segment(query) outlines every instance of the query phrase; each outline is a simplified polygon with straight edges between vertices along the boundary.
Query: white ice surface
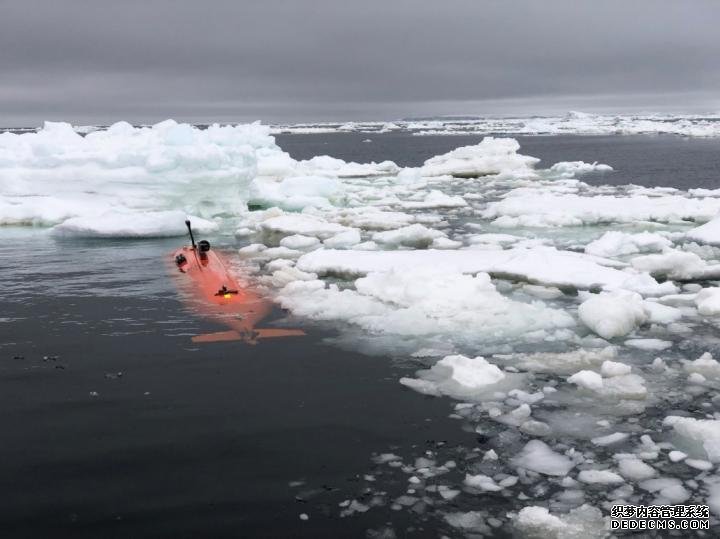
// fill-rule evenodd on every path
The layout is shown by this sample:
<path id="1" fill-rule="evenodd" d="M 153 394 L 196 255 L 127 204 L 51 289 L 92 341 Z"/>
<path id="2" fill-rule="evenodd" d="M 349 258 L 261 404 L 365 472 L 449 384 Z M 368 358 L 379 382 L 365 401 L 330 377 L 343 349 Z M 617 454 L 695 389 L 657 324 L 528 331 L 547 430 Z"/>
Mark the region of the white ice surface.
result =
<path id="1" fill-rule="evenodd" d="M 150 127 L 136 128 L 125 122 L 118 122 L 107 129 L 92 132 L 82 137 L 69 124 L 46 122 L 41 131 L 16 135 L 8 132 L 0 134 L 0 224 L 55 225 L 71 218 L 100 219 L 110 212 L 118 214 L 144 212 L 141 229 L 160 228 L 164 223 L 176 230 L 177 224 L 168 222 L 166 211 L 180 211 L 206 217 L 243 211 L 244 194 L 256 170 L 258 149 L 278 151 L 267 127 L 258 124 L 231 126 L 211 126 L 204 130 L 169 120 Z M 111 220 L 121 225 L 117 235 L 132 235 L 129 223 Z M 90 221 L 80 221 L 80 228 L 97 229 Z M 158 223 L 150 223 L 149 212 L 158 212 Z M 109 220 L 102 228 L 103 235 L 111 235 Z"/>
<path id="2" fill-rule="evenodd" d="M 611 262 L 578 253 L 546 247 L 538 247 L 527 249 L 487 250 L 427 250 L 349 253 L 344 251 L 318 250 L 304 256 L 297 262 L 300 269 L 320 274 L 363 275 L 371 272 L 402 271 L 422 267 L 433 268 L 438 271 L 468 273 L 487 272 L 495 275 L 515 277 L 531 282 L 554 286 L 570 286 L 582 289 L 596 288 L 617 289 L 627 288 L 632 289 L 638 288 L 638 284 L 632 280 L 639 275 L 603 265 Z M 658 290 L 658 283 L 645 274 L 642 288 L 645 293 Z"/>
<path id="3" fill-rule="evenodd" d="M 217 230 L 218 225 L 212 221 L 192 216 L 187 216 L 181 211 L 153 211 L 115 212 L 110 211 L 96 217 L 76 217 L 68 219 L 52 228 L 54 235 L 68 237 L 129 238 L 168 237 L 188 235 L 185 220 L 189 218 L 196 233 L 205 234 Z"/>
<path id="4" fill-rule="evenodd" d="M 420 169 L 420 173 L 424 176 L 449 176 L 467 178 L 479 177 L 493 174 L 508 173 L 523 175 L 532 174 L 533 167 L 539 160 L 533 157 L 526 156 L 516 153 L 520 146 L 515 139 L 485 137 L 478 145 L 461 147 L 445 154 L 429 158 Z"/>

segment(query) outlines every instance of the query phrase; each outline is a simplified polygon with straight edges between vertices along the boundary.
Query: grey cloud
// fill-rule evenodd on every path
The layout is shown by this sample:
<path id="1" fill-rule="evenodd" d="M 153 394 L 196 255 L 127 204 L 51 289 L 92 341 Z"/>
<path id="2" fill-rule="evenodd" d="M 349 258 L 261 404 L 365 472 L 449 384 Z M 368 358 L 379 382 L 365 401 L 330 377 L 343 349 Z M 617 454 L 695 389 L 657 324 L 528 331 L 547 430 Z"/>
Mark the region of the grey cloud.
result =
<path id="1" fill-rule="evenodd" d="M 716 93 L 720 87 L 720 41 L 716 37 L 720 3 L 712 1 L 608 0 L 601 2 L 558 0 L 457 0 L 435 1 L 411 0 L 344 2 L 336 0 L 196 1 L 172 0 L 118 1 L 88 0 L 0 0 L 0 124 L 35 124 L 45 118 L 66 119 L 77 123 L 108 122 L 122 118 L 140 122 L 172 117 L 194 121 L 376 119 L 406 115 L 543 113 L 570 108 L 669 108 L 694 110 L 718 108 Z"/>

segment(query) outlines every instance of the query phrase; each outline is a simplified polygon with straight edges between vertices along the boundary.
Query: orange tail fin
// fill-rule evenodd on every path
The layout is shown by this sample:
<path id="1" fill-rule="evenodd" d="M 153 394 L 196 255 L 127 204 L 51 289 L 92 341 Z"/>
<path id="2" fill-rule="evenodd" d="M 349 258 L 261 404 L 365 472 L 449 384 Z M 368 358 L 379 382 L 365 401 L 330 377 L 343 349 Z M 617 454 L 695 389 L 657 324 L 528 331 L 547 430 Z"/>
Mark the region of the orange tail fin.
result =
<path id="1" fill-rule="evenodd" d="M 273 338 L 297 336 L 305 336 L 304 330 L 294 329 L 269 328 L 267 329 L 258 329 L 248 333 L 243 334 L 234 330 L 211 333 L 199 335 L 192 337 L 192 342 L 198 343 L 221 342 L 241 340 L 251 344 L 255 343 L 257 339 L 266 338 Z"/>

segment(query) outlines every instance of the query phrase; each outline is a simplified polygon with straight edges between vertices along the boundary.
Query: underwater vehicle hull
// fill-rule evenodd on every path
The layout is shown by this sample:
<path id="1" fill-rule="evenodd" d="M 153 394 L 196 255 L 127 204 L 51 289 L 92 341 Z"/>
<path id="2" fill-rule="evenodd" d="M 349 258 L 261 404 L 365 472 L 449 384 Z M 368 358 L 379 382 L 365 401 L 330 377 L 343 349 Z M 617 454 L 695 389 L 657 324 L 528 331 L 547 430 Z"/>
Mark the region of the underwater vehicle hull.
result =
<path id="1" fill-rule="evenodd" d="M 227 331 L 195 336 L 192 340 L 199 343 L 239 340 L 253 344 L 260 338 L 300 336 L 304 335 L 303 330 L 278 328 L 257 328 L 255 327 L 273 311 L 273 304 L 271 300 L 238 280 L 228 269 L 228 264 L 221 254 L 211 250 L 208 242 L 202 241 L 195 245 L 193 239 L 193 246 L 186 246 L 174 251 L 173 257 L 179 289 L 189 308 L 201 316 L 215 320 L 228 327 Z"/>

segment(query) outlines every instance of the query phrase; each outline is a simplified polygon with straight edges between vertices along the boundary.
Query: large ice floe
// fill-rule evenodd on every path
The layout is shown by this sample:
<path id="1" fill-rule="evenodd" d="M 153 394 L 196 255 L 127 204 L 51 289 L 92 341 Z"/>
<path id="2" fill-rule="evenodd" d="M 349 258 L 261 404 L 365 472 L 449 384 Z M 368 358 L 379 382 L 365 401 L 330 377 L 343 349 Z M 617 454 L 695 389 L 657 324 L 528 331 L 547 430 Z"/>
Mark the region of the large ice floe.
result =
<path id="1" fill-rule="evenodd" d="M 169 120 L 150 127 L 137 128 L 125 122 L 116 123 L 107 129 L 80 136 L 69 124 L 47 122 L 38 132 L 18 134 L 0 133 L 0 225 L 60 225 L 59 230 L 64 234 L 100 236 L 155 236 L 182 233 L 182 222 L 177 225 L 167 212 L 174 211 L 207 218 L 236 214 L 245 201 L 248 186 L 257 173 L 257 153 L 261 148 L 277 149 L 267 127 L 256 124 L 232 126 L 213 125 L 203 130 Z"/>
<path id="2" fill-rule="evenodd" d="M 337 513 L 343 517 L 383 508 L 436 522 L 448 535 L 490 535 L 499 528 L 537 537 L 603 537 L 612 504 L 685 503 L 710 504 L 714 526 L 720 516 L 720 364 L 714 358 L 720 354 L 720 251 L 717 239 L 720 199 L 713 191 L 586 184 L 588 174 L 613 174 L 609 165 L 568 161 L 540 170 L 537 159 L 522 154 L 516 140 L 496 137 L 428 159 L 421 167 L 403 168 L 391 162 L 350 163 L 326 156 L 300 161 L 283 152 L 263 125 L 193 127 L 169 121 L 141 129 L 122 123 L 81 136 L 67 124 L 47 124 L 38 132 L 0 135 L 0 223 L 45 226 L 58 236 L 143 237 L 183 234 L 185 215 L 192 215 L 199 230 L 237 238 L 238 260 L 297 323 L 329 330 L 336 345 L 398 358 L 402 389 L 452 401 L 450 413 L 472 437 L 470 443 L 451 447 L 436 440 L 426 447 L 380 448 L 357 494 L 341 502 Z M 597 119 L 579 116 L 548 124 L 542 129 L 564 129 L 572 124 L 599 125 Z M 695 118 L 667 122 L 669 129 L 715 129 Z M 540 120 L 531 120 L 523 128 L 541 131 Z M 622 130 L 630 125 L 619 120 L 607 124 Z M 645 119 L 648 130 L 661 120 Z"/>

